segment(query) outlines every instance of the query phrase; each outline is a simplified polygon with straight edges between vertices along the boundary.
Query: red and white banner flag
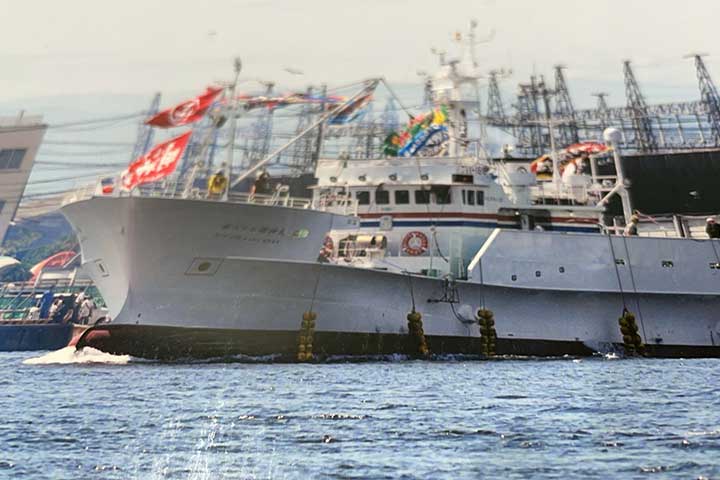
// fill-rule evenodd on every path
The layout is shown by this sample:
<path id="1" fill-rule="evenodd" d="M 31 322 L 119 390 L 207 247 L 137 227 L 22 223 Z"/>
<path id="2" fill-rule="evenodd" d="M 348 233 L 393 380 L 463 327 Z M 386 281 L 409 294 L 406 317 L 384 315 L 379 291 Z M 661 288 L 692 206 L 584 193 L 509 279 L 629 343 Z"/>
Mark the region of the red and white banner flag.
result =
<path id="1" fill-rule="evenodd" d="M 191 131 L 182 135 L 157 145 L 153 149 L 130 164 L 128 168 L 122 173 L 121 177 L 122 189 L 129 191 L 135 187 L 142 184 L 156 181 L 165 177 L 173 172 L 187 145 L 192 133 Z"/>
<path id="2" fill-rule="evenodd" d="M 145 122 L 148 125 L 165 128 L 181 126 L 200 120 L 219 94 L 223 91 L 223 88 L 213 87 L 208 87 L 205 93 L 193 99 L 189 100 L 169 109 L 163 110 Z"/>

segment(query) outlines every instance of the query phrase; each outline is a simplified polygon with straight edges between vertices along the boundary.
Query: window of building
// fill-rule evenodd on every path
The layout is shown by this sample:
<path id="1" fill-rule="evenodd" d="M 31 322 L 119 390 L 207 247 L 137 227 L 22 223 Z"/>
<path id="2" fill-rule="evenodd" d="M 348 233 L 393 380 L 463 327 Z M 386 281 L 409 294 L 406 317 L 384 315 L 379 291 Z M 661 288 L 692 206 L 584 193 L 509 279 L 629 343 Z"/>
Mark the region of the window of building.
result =
<path id="1" fill-rule="evenodd" d="M 355 197 L 359 205 L 368 205 L 370 202 L 370 192 L 368 191 L 358 191 L 355 193 Z"/>
<path id="2" fill-rule="evenodd" d="M 8 168 L 8 164 L 12 156 L 12 150 L 6 149 L 2 149 L 4 150 L 0 150 L 0 169 L 6 169 Z"/>
<path id="3" fill-rule="evenodd" d="M 415 203 L 418 204 L 429 204 L 430 202 L 431 192 L 427 190 L 417 190 L 413 193 L 415 193 Z"/>
<path id="4" fill-rule="evenodd" d="M 395 204 L 399 205 L 404 204 L 409 204 L 410 202 L 409 195 L 409 191 L 405 190 L 397 190 L 394 192 Z"/>
<path id="5" fill-rule="evenodd" d="M 8 168 L 15 169 L 19 169 L 21 165 L 27 150 L 25 149 L 15 149 L 11 158 L 9 162 Z"/>
<path id="6" fill-rule="evenodd" d="M 2 149 L 0 152 L 0 169 L 19 169 L 22 163 L 22 161 L 27 151 L 26 149 Z"/>
<path id="7" fill-rule="evenodd" d="M 385 190 L 376 190 L 375 195 L 375 200 L 376 204 L 383 205 L 389 204 L 390 202 L 390 198 L 389 191 Z"/>

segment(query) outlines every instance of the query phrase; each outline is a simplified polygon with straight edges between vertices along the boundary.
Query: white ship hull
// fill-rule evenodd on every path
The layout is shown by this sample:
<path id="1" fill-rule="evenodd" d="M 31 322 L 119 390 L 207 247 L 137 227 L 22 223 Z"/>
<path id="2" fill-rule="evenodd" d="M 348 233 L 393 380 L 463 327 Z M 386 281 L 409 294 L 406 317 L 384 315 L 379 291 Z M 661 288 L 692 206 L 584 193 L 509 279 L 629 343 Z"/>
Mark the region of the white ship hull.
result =
<path id="1" fill-rule="evenodd" d="M 97 327 L 80 342 L 111 352 L 158 358 L 276 355 L 289 359 L 296 359 L 303 313 L 311 310 L 317 314 L 312 351 L 317 356 L 417 353 L 408 331 L 407 313 L 414 307 L 420 312 L 430 352 L 481 354 L 480 332 L 474 314 L 483 305 L 494 312 L 498 354 L 537 355 L 585 355 L 619 348 L 623 340 L 617 320 L 625 307 L 636 315 L 647 354 L 662 356 L 720 356 L 720 316 L 720 270 L 710 267 L 716 261 L 710 241 L 613 237 L 614 255 L 634 266 L 634 273 L 613 266 L 609 236 L 495 231 L 470 268 L 470 280 L 448 284 L 440 279 L 310 262 L 324 234 L 314 234 L 327 218 L 321 215 L 304 218 L 292 211 L 286 220 L 310 226 L 316 246 L 288 241 L 277 249 L 277 256 L 229 243 L 212 242 L 198 232 L 215 232 L 213 225 L 187 208 L 182 212 L 185 231 L 195 232 L 189 242 L 169 242 L 180 233 L 168 212 L 167 224 L 158 225 L 164 205 L 145 202 L 123 234 L 101 236 L 110 223 L 97 216 L 97 232 L 90 232 L 86 205 L 64 207 L 68 218 L 85 226 L 78 229 L 87 265 L 102 258 L 109 274 L 95 273 L 97 284 L 115 316 L 112 324 Z M 128 208 L 116 200 L 99 206 L 99 211 Z M 660 266 L 665 257 L 672 259 L 673 267 Z M 276 210 L 272 222 L 285 221 Z M 203 262 L 211 264 L 201 272 L 197 266 Z"/>
<path id="2" fill-rule="evenodd" d="M 185 288 L 203 288 L 203 281 L 220 269 L 222 263 L 236 255 L 262 259 L 276 258 L 310 261 L 316 260 L 326 232 L 332 228 L 340 228 L 353 222 L 352 218 L 314 210 L 250 204 L 140 197 L 94 197 L 63 206 L 61 211 L 73 226 L 81 246 L 83 267 L 97 286 L 108 306 L 110 317 L 119 322 L 136 321 L 142 313 L 136 306 L 145 302 L 161 306 L 167 304 L 169 294 L 187 295 Z M 153 298 L 147 295 L 146 287 L 154 287 L 163 293 Z M 236 282 L 232 281 L 225 288 L 233 289 Z"/>

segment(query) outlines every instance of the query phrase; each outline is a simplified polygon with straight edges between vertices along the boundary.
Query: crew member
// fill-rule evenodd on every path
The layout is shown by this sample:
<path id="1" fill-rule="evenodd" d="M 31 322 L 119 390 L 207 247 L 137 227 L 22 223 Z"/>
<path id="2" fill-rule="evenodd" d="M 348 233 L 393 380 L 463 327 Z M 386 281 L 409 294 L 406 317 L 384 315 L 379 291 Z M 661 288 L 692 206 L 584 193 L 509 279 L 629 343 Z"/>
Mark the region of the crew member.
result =
<path id="1" fill-rule="evenodd" d="M 49 318 L 49 312 L 51 307 L 53 303 L 54 298 L 53 285 L 48 290 L 44 292 L 41 298 L 39 308 L 40 310 L 39 315 L 41 319 L 45 319 Z"/>
<path id="2" fill-rule="evenodd" d="M 259 174 L 251 188 L 250 194 L 253 195 L 258 194 L 263 195 L 267 195 L 272 193 L 270 182 L 270 176 L 267 171 L 263 171 L 263 172 Z"/>
<path id="3" fill-rule="evenodd" d="M 79 316 L 79 320 L 81 324 L 85 324 L 89 323 L 89 321 L 92 315 L 95 305 L 91 298 L 87 296 L 83 301 L 80 307 Z"/>
<path id="4" fill-rule="evenodd" d="M 714 217 L 710 217 L 706 219 L 706 230 L 705 228 L 707 234 L 710 239 L 716 239 L 720 238 L 720 224 L 717 223 Z"/>
<path id="5" fill-rule="evenodd" d="M 210 177 L 208 181 L 208 191 L 210 195 L 216 197 L 222 195 L 225 191 L 228 185 L 228 180 L 223 171 L 224 170 L 218 170 L 215 174 Z"/>
<path id="6" fill-rule="evenodd" d="M 587 152 L 583 152 L 581 155 L 580 159 L 576 160 L 576 174 L 583 174 L 586 170 L 589 164 L 590 164 L 590 160 L 589 156 Z"/>
<path id="7" fill-rule="evenodd" d="M 630 221 L 626 226 L 624 230 L 624 235 L 627 236 L 638 236 L 638 229 L 637 227 L 639 219 L 636 215 L 633 215 L 630 220 Z"/>

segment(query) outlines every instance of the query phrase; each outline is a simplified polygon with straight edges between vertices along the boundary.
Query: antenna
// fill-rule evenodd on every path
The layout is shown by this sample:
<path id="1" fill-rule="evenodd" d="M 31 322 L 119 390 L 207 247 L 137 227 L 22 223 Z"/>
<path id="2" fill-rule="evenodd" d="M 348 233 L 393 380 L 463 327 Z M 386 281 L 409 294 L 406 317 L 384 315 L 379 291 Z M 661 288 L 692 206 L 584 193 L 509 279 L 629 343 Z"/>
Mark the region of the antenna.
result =
<path id="1" fill-rule="evenodd" d="M 439 61 L 440 65 L 443 66 L 447 64 L 446 60 L 446 56 L 447 52 L 445 50 L 441 50 L 434 47 L 431 48 L 431 53 L 437 56 Z"/>

